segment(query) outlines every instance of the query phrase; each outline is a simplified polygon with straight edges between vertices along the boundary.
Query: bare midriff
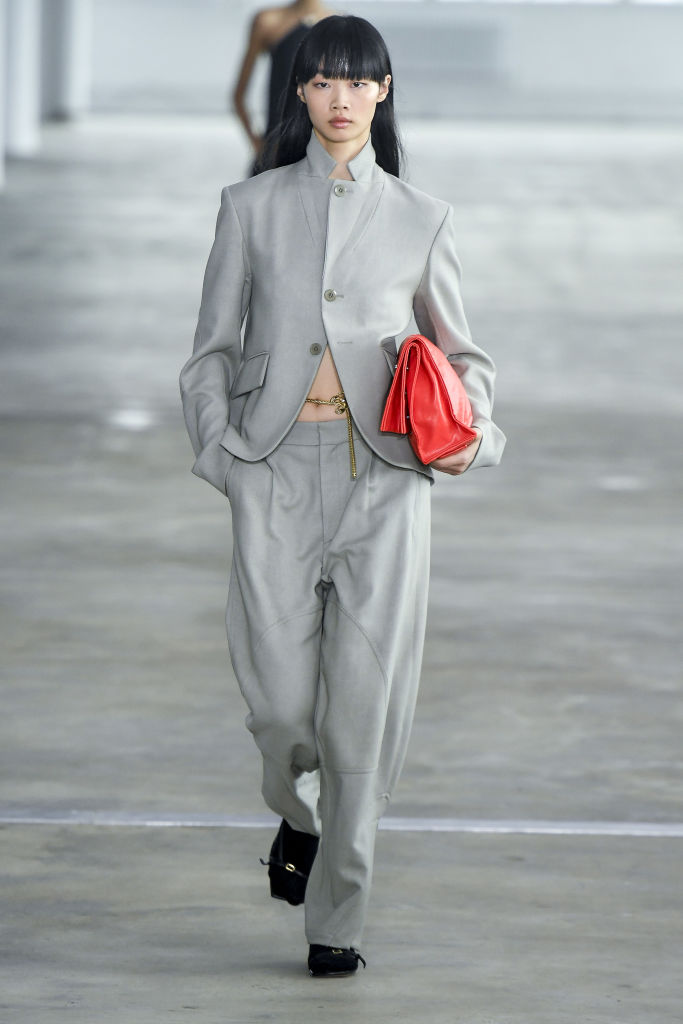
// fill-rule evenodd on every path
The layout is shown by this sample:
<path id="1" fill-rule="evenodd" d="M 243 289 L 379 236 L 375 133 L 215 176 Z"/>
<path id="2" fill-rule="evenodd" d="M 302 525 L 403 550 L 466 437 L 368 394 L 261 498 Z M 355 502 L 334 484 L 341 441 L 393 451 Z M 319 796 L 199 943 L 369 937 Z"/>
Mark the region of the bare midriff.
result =
<path id="1" fill-rule="evenodd" d="M 327 345 L 314 381 L 307 397 L 311 399 L 329 400 L 343 391 L 330 349 Z M 318 405 L 305 402 L 298 417 L 300 421 L 316 422 L 336 420 L 340 418 L 340 414 L 336 412 L 334 406 L 328 405 Z"/>

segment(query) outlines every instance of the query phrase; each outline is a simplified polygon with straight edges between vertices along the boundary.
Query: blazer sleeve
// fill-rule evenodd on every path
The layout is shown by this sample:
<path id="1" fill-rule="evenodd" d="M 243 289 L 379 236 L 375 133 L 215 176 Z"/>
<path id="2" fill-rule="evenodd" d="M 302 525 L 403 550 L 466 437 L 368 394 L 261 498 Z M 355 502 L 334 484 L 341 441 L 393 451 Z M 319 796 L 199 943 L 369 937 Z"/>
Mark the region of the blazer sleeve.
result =
<path id="1" fill-rule="evenodd" d="M 473 413 L 473 425 L 482 430 L 482 439 L 476 455 L 469 468 L 496 465 L 500 460 L 505 443 L 505 435 L 491 420 L 495 374 L 495 367 L 490 357 L 472 341 L 463 306 L 460 291 L 461 270 L 456 252 L 453 210 L 450 206 L 433 242 L 413 304 L 415 319 L 419 330 L 442 350 L 460 377 L 471 404 Z"/>
<path id="2" fill-rule="evenodd" d="M 222 192 L 214 242 L 209 257 L 204 277 L 201 302 L 192 355 L 181 371 L 180 385 L 185 421 L 196 459 L 192 472 L 210 482 L 225 494 L 226 476 L 234 457 L 219 444 L 227 426 L 229 415 L 229 395 L 241 358 L 241 329 L 249 304 L 251 289 L 251 278 L 247 253 L 240 224 L 229 190 L 225 188 Z"/>

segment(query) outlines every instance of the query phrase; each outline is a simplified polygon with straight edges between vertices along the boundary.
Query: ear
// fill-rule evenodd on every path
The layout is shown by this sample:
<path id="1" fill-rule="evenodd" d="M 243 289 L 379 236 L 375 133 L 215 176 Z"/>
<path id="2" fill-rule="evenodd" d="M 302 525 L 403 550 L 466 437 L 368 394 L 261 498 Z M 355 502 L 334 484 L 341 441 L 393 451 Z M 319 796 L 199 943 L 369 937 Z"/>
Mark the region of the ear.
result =
<path id="1" fill-rule="evenodd" d="M 297 91 L 296 89 L 297 94 L 301 101 L 302 101 L 305 105 L 306 101 L 303 84 L 297 84 Z"/>
<path id="2" fill-rule="evenodd" d="M 379 88 L 379 92 L 377 102 L 381 102 L 386 99 L 389 92 L 389 86 L 391 82 L 391 75 L 387 74 L 384 80 L 380 83 Z"/>

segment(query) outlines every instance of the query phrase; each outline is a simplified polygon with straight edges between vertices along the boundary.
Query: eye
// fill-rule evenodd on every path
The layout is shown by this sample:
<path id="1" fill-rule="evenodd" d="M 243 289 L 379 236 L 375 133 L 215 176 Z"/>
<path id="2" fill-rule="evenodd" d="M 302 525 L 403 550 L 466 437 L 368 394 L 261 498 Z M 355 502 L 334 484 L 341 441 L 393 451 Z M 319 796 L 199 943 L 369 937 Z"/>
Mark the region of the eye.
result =
<path id="1" fill-rule="evenodd" d="M 367 83 L 365 81 L 357 80 L 359 81 L 353 81 L 351 86 L 355 89 L 356 88 L 364 87 Z"/>

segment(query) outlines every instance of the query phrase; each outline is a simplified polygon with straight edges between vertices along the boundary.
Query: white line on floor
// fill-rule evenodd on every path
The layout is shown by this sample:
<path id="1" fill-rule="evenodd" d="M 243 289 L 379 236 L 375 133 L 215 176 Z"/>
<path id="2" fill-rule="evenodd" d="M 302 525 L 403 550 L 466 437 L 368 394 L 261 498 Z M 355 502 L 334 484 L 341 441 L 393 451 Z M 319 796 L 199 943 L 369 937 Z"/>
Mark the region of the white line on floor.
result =
<path id="1" fill-rule="evenodd" d="M 380 830 L 406 832 L 548 835 L 569 836 L 591 836 L 683 838 L 683 823 L 666 822 L 588 821 L 508 820 L 393 817 L 387 816 L 380 823 Z M 191 828 L 272 828 L 277 826 L 278 820 L 271 816 L 203 815 L 157 815 L 88 811 L 54 812 L 4 812 L 0 811 L 0 825 L 42 825 L 122 827 Z"/>

